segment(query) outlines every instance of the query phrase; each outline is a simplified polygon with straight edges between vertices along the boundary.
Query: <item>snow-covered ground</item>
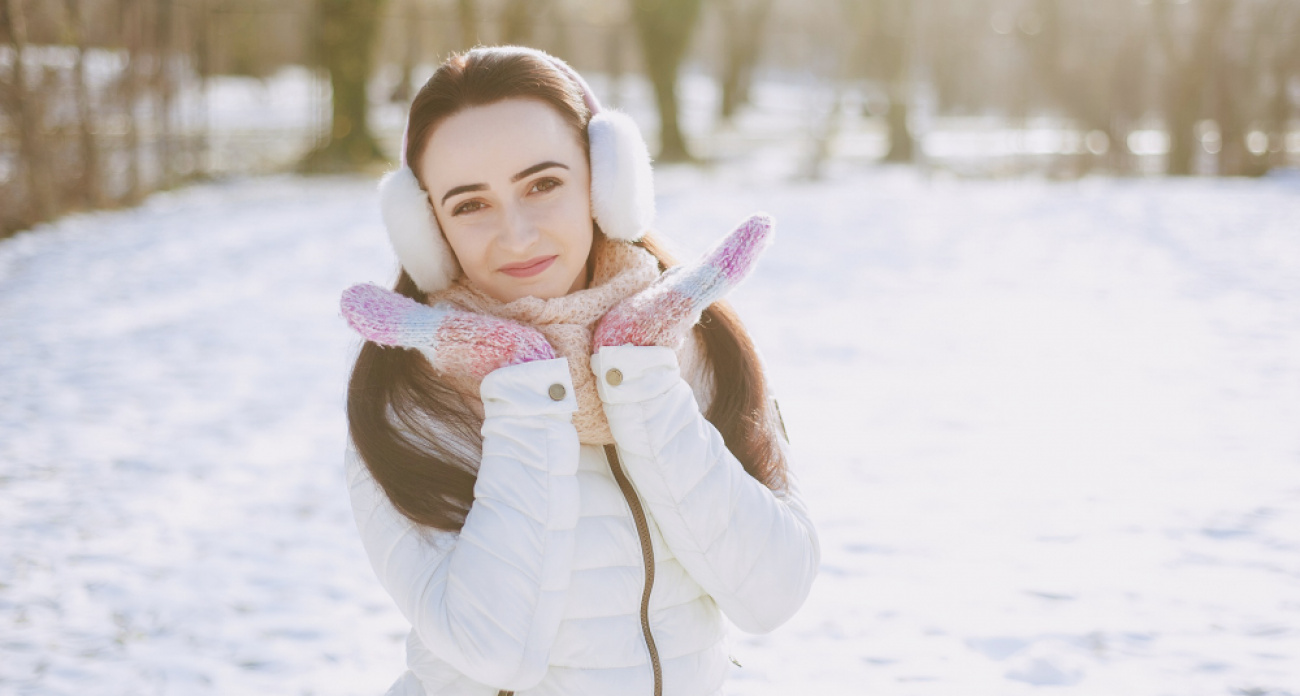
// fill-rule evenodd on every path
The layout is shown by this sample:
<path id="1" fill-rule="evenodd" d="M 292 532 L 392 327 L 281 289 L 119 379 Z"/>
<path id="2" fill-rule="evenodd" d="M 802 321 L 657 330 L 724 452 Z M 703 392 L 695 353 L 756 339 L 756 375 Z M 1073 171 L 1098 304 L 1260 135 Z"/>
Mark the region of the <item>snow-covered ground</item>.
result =
<path id="1" fill-rule="evenodd" d="M 755 209 L 777 217 L 777 240 L 757 272 L 733 297 L 765 355 L 798 456 L 795 463 L 821 534 L 823 567 L 811 597 L 796 618 L 768 636 L 735 635 L 733 696 L 792 694 L 1252 696 L 1300 695 L 1300 181 L 1096 180 L 1068 183 L 925 180 L 907 170 L 836 171 L 821 183 L 797 183 L 744 162 L 711 172 L 669 169 L 659 172 L 660 227 L 695 253 Z M 379 222 L 372 180 L 279 178 L 211 184 L 154 196 L 140 209 L 79 216 L 0 242 L 0 692 L 8 694 L 379 694 L 402 670 L 405 623 L 374 579 L 353 528 L 341 471 L 343 386 L 358 343 L 337 315 L 337 294 L 353 281 L 389 282 L 395 266 Z"/>

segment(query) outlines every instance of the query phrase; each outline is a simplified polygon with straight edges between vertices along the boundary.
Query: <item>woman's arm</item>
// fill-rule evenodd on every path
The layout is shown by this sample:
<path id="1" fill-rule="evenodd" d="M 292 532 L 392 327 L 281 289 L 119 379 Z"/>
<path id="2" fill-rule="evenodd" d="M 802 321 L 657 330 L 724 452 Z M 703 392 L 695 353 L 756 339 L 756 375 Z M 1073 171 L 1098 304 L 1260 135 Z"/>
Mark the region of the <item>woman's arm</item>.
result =
<path id="1" fill-rule="evenodd" d="M 348 443 L 347 470 L 352 507 L 363 545 L 379 580 L 430 651 L 472 679 L 497 688 L 521 690 L 537 684 L 547 671 L 548 658 L 561 618 L 573 560 L 574 536 L 579 504 L 576 472 L 580 446 L 570 417 L 577 406 L 566 358 L 557 358 L 499 368 L 486 376 L 480 389 L 485 410 L 482 459 L 474 489 L 474 501 L 459 534 L 419 526 L 397 512 Z M 563 397 L 555 401 L 549 390 L 557 384 L 564 388 Z"/>
<path id="2" fill-rule="evenodd" d="M 682 379 L 674 350 L 656 346 L 603 347 L 591 360 L 603 406 L 624 467 L 677 559 L 738 627 L 750 633 L 768 633 L 789 619 L 805 601 L 820 563 L 819 539 L 791 473 L 788 488 L 777 494 L 749 475 L 724 443 L 723 438 L 700 411 L 689 385 Z"/>

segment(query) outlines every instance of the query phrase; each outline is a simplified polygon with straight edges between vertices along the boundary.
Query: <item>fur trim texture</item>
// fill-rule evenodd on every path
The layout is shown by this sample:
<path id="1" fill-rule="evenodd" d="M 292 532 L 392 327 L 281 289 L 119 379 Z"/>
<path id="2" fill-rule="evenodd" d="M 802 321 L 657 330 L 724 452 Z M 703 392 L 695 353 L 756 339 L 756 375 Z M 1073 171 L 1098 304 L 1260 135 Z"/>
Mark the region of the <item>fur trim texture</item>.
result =
<path id="1" fill-rule="evenodd" d="M 409 167 L 404 166 L 383 176 L 379 184 L 381 215 L 399 262 L 419 288 L 427 294 L 447 288 L 460 273 L 459 264 L 441 232 L 425 192 L 420 187 L 415 175 Z"/>
<path id="2" fill-rule="evenodd" d="M 591 119 L 588 126 L 590 144 L 591 184 L 591 199 L 593 216 L 604 233 L 611 238 L 627 241 L 639 240 L 653 226 L 655 213 L 652 169 L 650 157 L 644 140 L 634 121 L 624 113 L 604 108 Z"/>

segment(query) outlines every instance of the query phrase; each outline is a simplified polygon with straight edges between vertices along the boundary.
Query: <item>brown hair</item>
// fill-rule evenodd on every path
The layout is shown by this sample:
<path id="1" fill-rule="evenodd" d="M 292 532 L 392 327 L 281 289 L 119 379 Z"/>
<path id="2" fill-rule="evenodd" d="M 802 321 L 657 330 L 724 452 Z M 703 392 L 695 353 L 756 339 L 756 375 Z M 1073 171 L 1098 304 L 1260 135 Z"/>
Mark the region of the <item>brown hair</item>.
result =
<path id="1" fill-rule="evenodd" d="M 355 363 L 348 386 L 347 411 L 350 438 L 369 471 L 399 512 L 420 525 L 459 532 L 470 507 L 481 453 L 480 421 L 467 409 L 459 394 L 446 384 L 418 351 L 386 348 L 365 341 Z M 590 149 L 585 126 L 592 116 L 576 83 L 538 53 L 514 47 L 480 47 L 449 57 L 419 91 L 410 108 L 406 161 L 415 163 L 437 124 L 461 110 L 510 98 L 534 98 L 551 105 L 578 133 L 584 149 Z M 776 439 L 775 418 L 758 355 L 736 313 L 723 301 L 706 308 L 695 330 L 703 340 L 714 383 L 714 397 L 705 415 L 749 474 L 774 490 L 786 486 L 786 463 Z M 636 243 L 657 257 L 662 271 L 675 263 L 659 240 L 649 233 Z M 423 303 L 427 299 L 404 269 L 392 290 Z"/>

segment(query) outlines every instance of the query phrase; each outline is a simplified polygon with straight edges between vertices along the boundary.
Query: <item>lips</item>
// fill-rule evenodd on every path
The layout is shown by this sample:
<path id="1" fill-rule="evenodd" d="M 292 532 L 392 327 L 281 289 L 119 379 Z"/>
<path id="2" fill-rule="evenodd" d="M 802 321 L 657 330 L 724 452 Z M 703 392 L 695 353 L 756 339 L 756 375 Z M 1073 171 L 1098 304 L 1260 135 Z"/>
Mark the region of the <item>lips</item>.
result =
<path id="1" fill-rule="evenodd" d="M 508 275 L 519 278 L 526 277 L 530 277 L 539 274 L 549 268 L 559 255 L 544 256 L 536 257 L 523 262 L 504 265 L 498 269 Z"/>

